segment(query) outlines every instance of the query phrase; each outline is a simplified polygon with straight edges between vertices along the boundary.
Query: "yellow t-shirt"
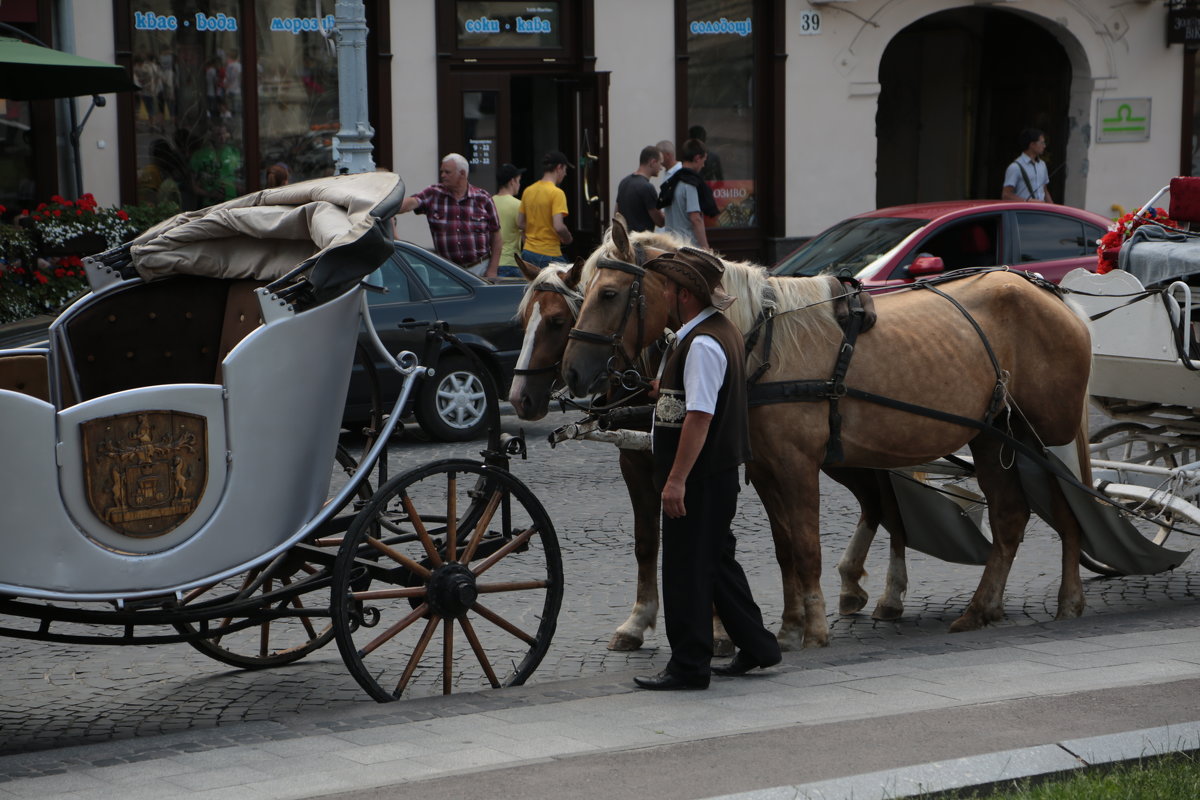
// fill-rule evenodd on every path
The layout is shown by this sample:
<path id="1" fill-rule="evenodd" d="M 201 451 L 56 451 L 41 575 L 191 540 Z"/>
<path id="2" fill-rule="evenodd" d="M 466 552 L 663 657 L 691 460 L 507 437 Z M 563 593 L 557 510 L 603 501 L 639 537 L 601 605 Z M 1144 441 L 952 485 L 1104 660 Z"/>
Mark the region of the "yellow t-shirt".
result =
<path id="1" fill-rule="evenodd" d="M 568 211 L 565 193 L 551 181 L 541 180 L 524 189 L 519 210 L 526 217 L 525 235 L 525 249 L 547 256 L 561 256 L 562 252 L 559 237 L 553 226 L 553 216 L 557 214 L 567 215 Z"/>
<path id="2" fill-rule="evenodd" d="M 517 251 L 517 246 L 520 241 L 521 232 L 517 225 L 517 219 L 521 201 L 513 195 L 497 195 L 492 198 L 498 214 L 503 243 L 502 253 L 498 264 L 504 265 L 517 266 L 514 255 Z"/>

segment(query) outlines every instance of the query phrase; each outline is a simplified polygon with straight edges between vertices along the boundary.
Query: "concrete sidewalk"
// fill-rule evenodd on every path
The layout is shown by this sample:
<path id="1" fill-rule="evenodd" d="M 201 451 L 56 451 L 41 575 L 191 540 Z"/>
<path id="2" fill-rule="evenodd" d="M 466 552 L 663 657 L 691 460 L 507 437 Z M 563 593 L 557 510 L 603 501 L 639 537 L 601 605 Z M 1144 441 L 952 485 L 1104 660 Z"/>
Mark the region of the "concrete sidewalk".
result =
<path id="1" fill-rule="evenodd" d="M 896 797 L 1172 751 L 1200 749 L 1200 623 L 1191 605 L 1037 625 L 1006 625 L 971 634 L 925 635 L 884 648 L 852 644 L 787 655 L 781 666 L 739 679 L 715 678 L 709 691 L 658 693 L 634 690 L 628 673 L 500 691 L 359 707 L 354 714 L 282 715 L 270 721 L 0 757 L 0 798 L 296 798 L 329 796 L 450 798 L 528 796 L 699 798 L 733 794 L 752 798 Z"/>

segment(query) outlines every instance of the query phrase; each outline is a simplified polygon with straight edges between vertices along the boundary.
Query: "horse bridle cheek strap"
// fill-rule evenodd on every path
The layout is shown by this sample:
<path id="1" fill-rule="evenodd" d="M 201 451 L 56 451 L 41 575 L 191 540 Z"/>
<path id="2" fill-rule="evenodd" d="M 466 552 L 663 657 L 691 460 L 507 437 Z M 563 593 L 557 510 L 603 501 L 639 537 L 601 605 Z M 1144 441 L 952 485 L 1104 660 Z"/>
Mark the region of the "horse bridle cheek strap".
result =
<path id="1" fill-rule="evenodd" d="M 912 404 L 845 386 L 844 379 L 854 352 L 858 335 L 862 332 L 867 313 L 858 299 L 858 289 L 849 295 L 849 311 L 843 325 L 843 341 L 830 379 L 770 382 L 761 384 L 754 383 L 765 370 L 761 368 L 753 375 L 748 390 L 748 405 L 752 407 L 785 402 L 829 402 L 829 438 L 823 465 L 832 465 L 843 461 L 839 400 L 846 396 L 956 424 L 964 424 L 981 429 L 988 429 L 1003 404 L 1005 391 L 1003 372 L 987 337 L 977 322 L 959 302 L 932 285 L 914 284 L 913 288 L 926 288 L 952 303 L 971 324 L 982 341 L 996 374 L 996 383 L 989 407 L 982 421 L 967 418 Z M 769 349 L 772 320 L 768 320 L 765 348 Z"/>
<path id="2" fill-rule="evenodd" d="M 610 345 L 615 353 L 610 359 L 608 369 L 610 376 L 623 381 L 628 371 L 617 370 L 611 363 L 619 355 L 625 360 L 627 367 L 634 368 L 635 361 L 644 348 L 646 301 L 642 288 L 642 283 L 646 270 L 640 266 L 610 259 L 601 259 L 597 264 L 598 268 L 620 271 L 634 276 L 629 291 L 629 299 L 623 310 L 621 319 L 613 334 L 601 334 L 574 328 L 568 334 L 568 338 L 592 344 Z M 637 326 L 637 336 L 632 358 L 625 353 L 622 347 L 623 341 L 623 332 L 627 325 L 631 314 L 636 314 Z"/>
<path id="3" fill-rule="evenodd" d="M 559 371 L 561 366 L 561 359 L 553 364 L 538 368 L 514 368 L 513 373 L 514 376 L 529 376 L 540 375 Z M 579 300 L 581 297 L 578 292 L 574 292 L 567 288 L 550 284 L 534 286 L 533 291 L 551 292 L 563 295 L 569 298 L 573 298 Z"/>

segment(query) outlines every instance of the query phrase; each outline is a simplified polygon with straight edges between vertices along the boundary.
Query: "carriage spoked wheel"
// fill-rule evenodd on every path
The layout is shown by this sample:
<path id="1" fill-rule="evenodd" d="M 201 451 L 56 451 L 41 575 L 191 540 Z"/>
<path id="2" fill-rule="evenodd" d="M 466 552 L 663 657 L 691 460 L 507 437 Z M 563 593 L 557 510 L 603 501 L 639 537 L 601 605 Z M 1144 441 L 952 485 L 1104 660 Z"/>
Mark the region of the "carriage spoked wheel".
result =
<path id="1" fill-rule="evenodd" d="M 261 566 L 226 581 L 197 589 L 185 595 L 181 604 L 185 606 L 212 601 L 258 596 L 264 598 L 264 608 L 284 608 L 295 614 L 271 618 L 247 627 L 240 626 L 247 617 L 217 617 L 208 623 L 209 637 L 188 639 L 188 644 L 210 658 L 240 669 L 262 669 L 292 663 L 328 644 L 335 636 L 328 616 L 303 616 L 301 612 L 325 601 L 324 592 L 309 596 L 303 591 L 303 582 L 328 577 L 331 565 L 344 536 L 335 534 L 308 543 L 318 551 L 296 548 Z M 357 462 L 340 444 L 337 449 L 333 484 L 353 478 L 357 471 Z M 372 495 L 370 484 L 363 480 L 356 490 L 351 508 L 365 504 Z M 201 631 L 195 623 L 177 623 L 173 626 L 182 634 L 195 635 Z M 272 601 L 265 598 L 273 592 L 283 592 Z M 319 557 L 322 550 L 329 551 L 326 557 Z"/>
<path id="2" fill-rule="evenodd" d="M 1155 466 L 1174 469 L 1182 463 L 1191 463 L 1200 456 L 1194 448 L 1174 446 L 1150 440 L 1155 428 L 1144 423 L 1125 421 L 1102 427 L 1088 438 L 1092 446 L 1092 458 L 1125 463 Z M 1152 497 L 1138 500 L 1115 498 L 1121 505 L 1138 515 L 1129 517 L 1131 523 L 1148 539 L 1157 545 L 1164 545 L 1177 523 L 1184 522 L 1169 505 L 1169 496 L 1164 494 L 1160 498 Z M 1080 564 L 1089 570 L 1104 577 L 1119 577 L 1126 574 L 1081 552 Z"/>
<path id="3" fill-rule="evenodd" d="M 394 477 L 379 489 L 351 526 L 334 567 L 331 607 L 337 643 L 350 672 L 373 698 L 382 702 L 413 696 L 522 684 L 538 666 L 550 646 L 563 593 L 562 565 L 556 533 L 545 509 L 525 485 L 505 470 L 462 459 L 433 462 Z"/>

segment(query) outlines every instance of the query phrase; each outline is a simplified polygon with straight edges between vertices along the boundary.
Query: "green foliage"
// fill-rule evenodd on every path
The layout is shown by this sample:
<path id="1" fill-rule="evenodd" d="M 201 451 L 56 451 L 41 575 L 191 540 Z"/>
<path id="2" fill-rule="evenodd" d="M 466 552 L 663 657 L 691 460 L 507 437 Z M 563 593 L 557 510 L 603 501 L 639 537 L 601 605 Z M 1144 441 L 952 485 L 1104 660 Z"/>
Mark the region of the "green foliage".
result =
<path id="1" fill-rule="evenodd" d="M 1034 783 L 1023 781 L 1011 788 L 998 787 L 987 793 L 944 794 L 939 797 L 962 797 L 966 800 L 1169 800 L 1200 797 L 1200 762 L 1194 754 L 1185 753 L 1172 756 L 1119 764 L 1109 769 L 1082 770 L 1057 779 Z"/>
<path id="2" fill-rule="evenodd" d="M 117 246 L 133 238 L 148 227 L 179 212 L 178 206 L 169 203 L 118 208 L 100 208 L 91 195 L 85 195 L 78 200 L 70 201 L 58 196 L 22 213 L 20 225 L 0 225 L 0 324 L 16 321 L 41 314 L 53 313 L 88 290 L 82 258 Z"/>

